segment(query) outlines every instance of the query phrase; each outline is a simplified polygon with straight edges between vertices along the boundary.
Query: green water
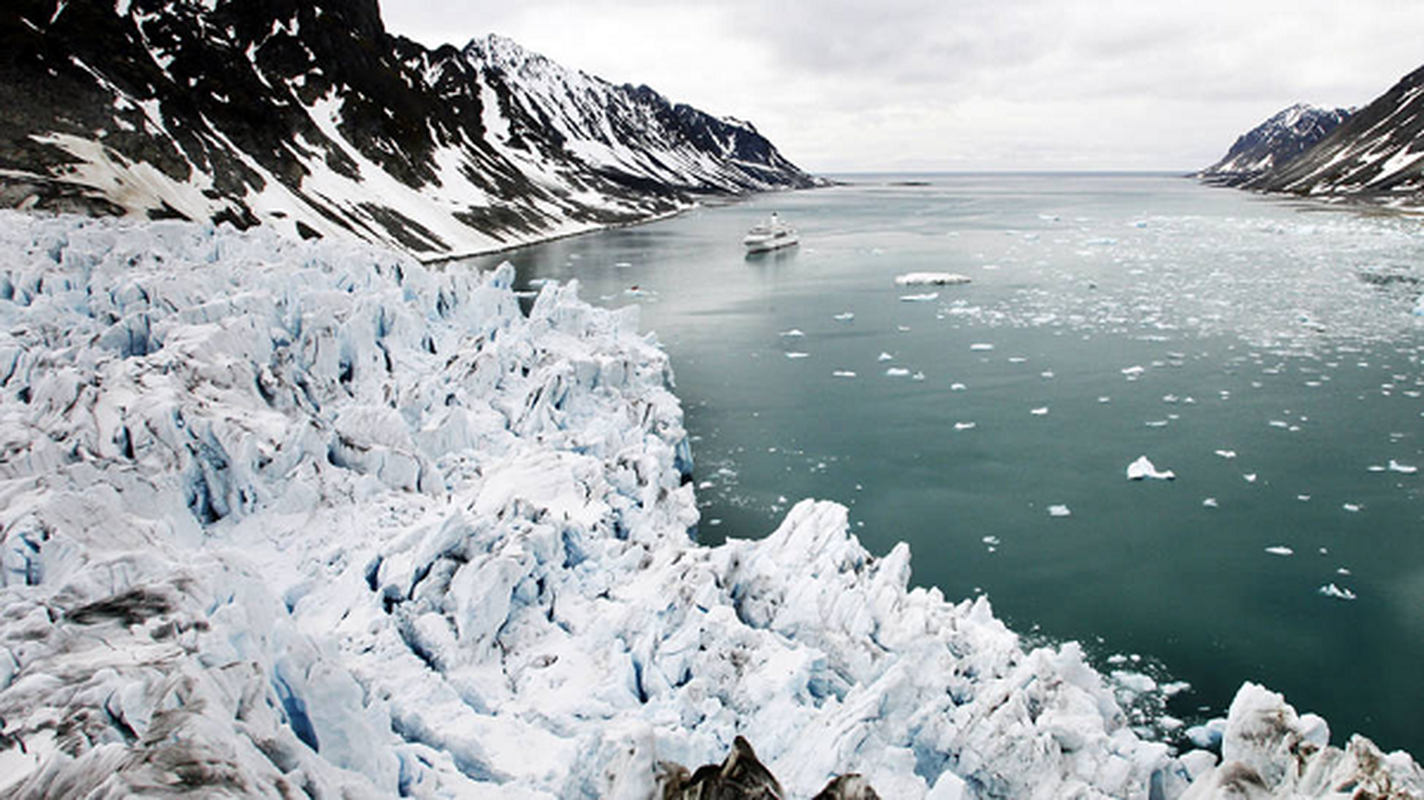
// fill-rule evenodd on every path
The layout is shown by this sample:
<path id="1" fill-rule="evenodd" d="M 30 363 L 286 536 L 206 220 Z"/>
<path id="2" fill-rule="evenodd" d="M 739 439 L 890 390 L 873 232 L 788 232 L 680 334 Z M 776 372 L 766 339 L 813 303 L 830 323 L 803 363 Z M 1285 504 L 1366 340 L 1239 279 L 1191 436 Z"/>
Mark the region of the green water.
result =
<path id="1" fill-rule="evenodd" d="M 671 355 L 695 448 L 704 541 L 765 536 L 801 497 L 832 499 L 849 505 L 855 532 L 873 553 L 910 543 L 916 584 L 939 586 L 950 599 L 984 593 L 1015 630 L 1084 642 L 1105 669 L 1135 654 L 1159 676 L 1192 684 L 1168 709 L 1188 722 L 1222 713 L 1242 680 L 1262 682 L 1329 720 L 1336 743 L 1359 731 L 1386 748 L 1424 753 L 1424 690 L 1417 679 L 1424 659 L 1424 475 L 1370 467 L 1423 466 L 1420 334 L 1412 310 L 1424 285 L 1424 239 L 1418 222 L 1212 189 L 1170 176 L 1118 175 L 854 176 L 850 185 L 700 209 L 663 222 L 567 239 L 472 262 L 484 268 L 507 258 L 519 268 L 520 282 L 579 279 L 583 298 L 608 306 L 635 305 Z M 773 210 L 801 230 L 800 247 L 747 259 L 738 241 L 746 228 Z M 911 271 L 950 271 L 973 278 L 964 286 L 899 287 L 893 278 Z M 1127 482 L 1124 468 L 1141 454 L 1179 476 L 1172 482 Z M 1357 595 L 1346 601 L 1319 593 L 1330 583 Z M 935 301 L 905 302 L 901 296 L 935 292 Z"/>

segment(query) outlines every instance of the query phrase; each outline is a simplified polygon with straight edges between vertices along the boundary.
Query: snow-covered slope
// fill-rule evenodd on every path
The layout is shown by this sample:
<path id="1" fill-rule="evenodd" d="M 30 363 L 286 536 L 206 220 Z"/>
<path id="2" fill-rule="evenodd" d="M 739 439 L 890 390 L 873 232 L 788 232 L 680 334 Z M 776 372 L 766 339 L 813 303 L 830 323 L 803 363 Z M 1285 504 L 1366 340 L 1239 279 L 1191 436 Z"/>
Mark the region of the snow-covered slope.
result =
<path id="1" fill-rule="evenodd" d="M 1250 188 L 1315 196 L 1345 197 L 1395 205 L 1424 206 L 1424 67 L 1402 79 L 1386 93 L 1355 113 L 1328 136 L 1299 157 L 1272 169 L 1244 185 Z"/>
<path id="2" fill-rule="evenodd" d="M 689 449 L 666 355 L 636 329 L 636 311 L 605 312 L 578 301 L 575 286 L 545 286 L 526 315 L 509 287 L 513 271 L 435 273 L 409 259 L 344 241 L 295 242 L 266 227 L 244 233 L 178 221 L 145 223 L 0 214 L 0 795 L 115 797 L 191 790 L 229 796 L 652 797 L 663 762 L 716 763 L 743 734 L 792 796 L 810 796 L 836 773 L 861 772 L 883 797 L 1177 797 L 1215 758 L 1200 751 L 1177 759 L 1142 735 L 1121 702 L 1130 690 L 1095 673 L 1076 644 L 1026 649 L 981 599 L 950 603 L 936 590 L 911 589 L 908 547 L 875 558 L 849 533 L 844 506 L 804 500 L 766 539 L 698 547 Z M 1281 699 L 1248 702 L 1224 724 L 1228 757 L 1245 764 L 1214 775 L 1222 785 L 1256 773 L 1265 787 L 1328 755 L 1330 776 L 1419 787 L 1420 770 L 1403 754 L 1384 759 L 1368 742 L 1352 743 L 1350 761 L 1322 745 L 1323 722 L 1300 725 Z"/>
<path id="3" fill-rule="evenodd" d="M 1198 173 L 1197 177 L 1212 183 L 1227 185 L 1238 185 L 1284 165 L 1312 147 L 1348 118 L 1352 112 L 1348 109 L 1326 109 L 1298 103 L 1279 112 L 1255 128 L 1239 137 L 1221 160 Z"/>
<path id="4" fill-rule="evenodd" d="M 815 180 L 795 167 L 750 126 L 670 103 L 647 87 L 618 86 L 556 65 L 500 37 L 432 51 L 385 31 L 374 0 L 332 0 L 318 5 L 290 0 L 124 0 L 80 3 L 67 0 L 14 0 L 0 15 L 0 205 L 273 225 L 295 236 L 350 235 L 427 258 L 478 252 L 668 213 L 707 195 L 810 186 Z"/>

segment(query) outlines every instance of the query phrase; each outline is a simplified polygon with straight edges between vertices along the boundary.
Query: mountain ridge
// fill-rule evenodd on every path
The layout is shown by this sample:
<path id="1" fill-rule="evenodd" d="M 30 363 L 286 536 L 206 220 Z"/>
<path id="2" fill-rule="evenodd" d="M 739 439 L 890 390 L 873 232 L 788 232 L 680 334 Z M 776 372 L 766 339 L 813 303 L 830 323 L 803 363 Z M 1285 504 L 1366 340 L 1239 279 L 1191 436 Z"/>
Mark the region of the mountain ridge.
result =
<path id="1" fill-rule="evenodd" d="M 1306 119 L 1309 114 L 1298 113 L 1300 125 L 1283 124 L 1288 114 L 1312 107 L 1298 105 L 1288 108 L 1238 139 L 1224 159 L 1194 175 L 1202 181 L 1265 192 L 1298 195 L 1336 201 L 1350 201 L 1409 210 L 1424 208 L 1424 66 L 1409 73 L 1366 106 L 1354 110 L 1327 130 L 1321 130 L 1344 109 L 1328 110 L 1314 109 L 1315 119 Z"/>
<path id="2" fill-rule="evenodd" d="M 1321 196 L 1349 197 L 1387 205 L 1424 206 L 1424 67 L 1420 67 L 1402 78 L 1384 93 L 1359 111 L 1299 158 L 1248 183 L 1247 187 L 1269 191 Z"/>
<path id="3" fill-rule="evenodd" d="M 262 222 L 302 237 L 348 235 L 430 259 L 491 251 L 600 227 L 646 220 L 688 207 L 702 197 L 817 185 L 754 129 L 674 103 L 647 87 L 618 86 L 560 65 L 499 36 L 431 49 L 385 30 L 376 0 L 345 0 L 316 7 L 284 0 L 224 1 L 121 0 L 111 5 L 19 1 L 0 13 L 0 99 L 13 111 L 0 121 L 0 204 L 47 210 L 211 220 L 246 227 Z"/>
<path id="4" fill-rule="evenodd" d="M 1298 102 L 1282 110 L 1238 138 L 1222 159 L 1197 173 L 1196 177 L 1210 183 L 1233 186 L 1248 182 L 1269 171 L 1283 166 L 1312 147 L 1350 117 L 1352 110 L 1344 108 L 1328 109 Z"/>

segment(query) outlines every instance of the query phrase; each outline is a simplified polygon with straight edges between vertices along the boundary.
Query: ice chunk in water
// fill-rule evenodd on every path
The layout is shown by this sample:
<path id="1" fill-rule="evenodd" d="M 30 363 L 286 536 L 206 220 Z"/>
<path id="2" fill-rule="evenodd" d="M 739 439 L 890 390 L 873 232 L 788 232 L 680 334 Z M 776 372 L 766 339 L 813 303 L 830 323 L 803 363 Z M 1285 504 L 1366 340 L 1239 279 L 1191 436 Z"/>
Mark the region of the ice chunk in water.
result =
<path id="1" fill-rule="evenodd" d="M 916 294 L 901 295 L 899 299 L 903 302 L 931 302 L 938 299 L 940 293 L 936 292 Z"/>
<path id="2" fill-rule="evenodd" d="M 1347 588 L 1339 586 L 1332 582 L 1322 586 L 1316 591 L 1325 596 L 1342 600 L 1355 600 L 1357 597 L 1355 593 Z"/>
<path id="3" fill-rule="evenodd" d="M 1391 471 L 1404 474 L 1414 474 L 1418 472 L 1418 467 L 1413 465 L 1405 465 L 1391 458 L 1387 467 Z"/>
<path id="4" fill-rule="evenodd" d="M 957 285 L 971 282 L 970 278 L 962 274 L 943 272 L 914 272 L 898 275 L 895 279 L 895 283 L 900 286 L 919 285 Z"/>
<path id="5" fill-rule="evenodd" d="M 1274 546 L 1266 547 L 1264 552 L 1279 556 L 1290 556 L 1294 554 L 1293 548 L 1282 545 L 1276 545 Z"/>
<path id="6" fill-rule="evenodd" d="M 1159 471 L 1147 457 L 1143 455 L 1129 465 L 1126 470 L 1128 480 L 1140 480 L 1147 478 L 1162 480 L 1171 480 L 1175 478 L 1175 474 L 1172 470 Z"/>
<path id="7" fill-rule="evenodd" d="M 1071 511 L 1068 506 L 1060 504 L 1057 504 L 1048 506 L 1048 512 L 1051 517 L 1066 517 L 1071 516 Z"/>

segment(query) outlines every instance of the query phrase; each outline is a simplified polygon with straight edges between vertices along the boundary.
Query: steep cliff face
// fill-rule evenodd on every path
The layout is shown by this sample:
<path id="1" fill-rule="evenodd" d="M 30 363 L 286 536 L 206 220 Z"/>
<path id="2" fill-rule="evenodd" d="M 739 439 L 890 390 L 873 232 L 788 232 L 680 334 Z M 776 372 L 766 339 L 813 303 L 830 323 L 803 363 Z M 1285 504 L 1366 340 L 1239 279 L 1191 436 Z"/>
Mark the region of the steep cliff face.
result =
<path id="1" fill-rule="evenodd" d="M 1279 112 L 1255 128 L 1239 137 L 1221 160 L 1198 173 L 1197 177 L 1212 183 L 1227 185 L 1239 185 L 1285 165 L 1308 150 L 1350 117 L 1350 109 L 1327 109 L 1298 103 Z"/>
<path id="2" fill-rule="evenodd" d="M 557 65 L 499 37 L 434 51 L 385 31 L 375 0 L 343 0 L 316 5 L 284 0 L 119 0 L 113 3 L 19 0 L 0 11 L 0 100 L 8 109 L 0 123 L 0 202 L 11 206 L 270 224 L 302 236 L 348 234 L 428 258 L 488 250 L 674 211 L 700 196 L 813 185 L 814 180 L 786 160 L 750 126 L 670 103 L 648 88 L 621 87 Z"/>
<path id="3" fill-rule="evenodd" d="M 1312 195 L 1357 197 L 1378 202 L 1413 205 L 1424 203 L 1424 66 L 1403 78 L 1387 92 L 1353 115 L 1329 136 L 1298 158 L 1267 172 L 1247 185 L 1257 189 Z"/>

